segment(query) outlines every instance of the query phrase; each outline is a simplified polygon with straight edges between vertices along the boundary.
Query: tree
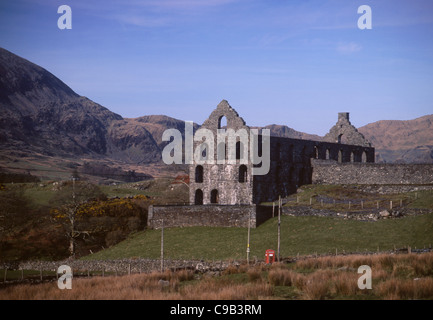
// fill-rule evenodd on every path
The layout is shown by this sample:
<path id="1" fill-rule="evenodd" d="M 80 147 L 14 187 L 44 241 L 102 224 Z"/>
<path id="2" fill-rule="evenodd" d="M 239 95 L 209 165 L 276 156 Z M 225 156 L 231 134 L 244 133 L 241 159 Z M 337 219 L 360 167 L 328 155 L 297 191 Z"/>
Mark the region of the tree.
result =
<path id="1" fill-rule="evenodd" d="M 102 192 L 98 186 L 88 183 L 75 181 L 75 177 L 74 180 L 63 183 L 60 189 L 52 198 L 50 202 L 53 208 L 52 212 L 55 218 L 62 223 L 66 230 L 66 235 L 69 241 L 69 251 L 70 257 L 75 258 L 75 249 L 76 239 L 83 234 L 88 234 L 92 231 L 88 230 L 79 230 L 77 222 L 81 219 L 83 214 L 79 210 L 80 206 L 90 200 L 106 200 L 106 195 Z"/>

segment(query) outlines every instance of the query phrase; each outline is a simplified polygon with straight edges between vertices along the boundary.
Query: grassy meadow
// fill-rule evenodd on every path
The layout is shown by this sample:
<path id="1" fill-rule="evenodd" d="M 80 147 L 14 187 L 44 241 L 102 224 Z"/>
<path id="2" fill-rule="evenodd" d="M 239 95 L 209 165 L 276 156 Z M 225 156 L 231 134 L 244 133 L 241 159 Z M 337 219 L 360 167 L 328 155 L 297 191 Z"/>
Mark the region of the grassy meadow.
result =
<path id="1" fill-rule="evenodd" d="M 349 252 L 386 251 L 409 246 L 413 249 L 428 247 L 433 243 L 433 213 L 423 215 L 409 216 L 397 219 L 387 219 L 371 222 L 329 217 L 301 216 L 302 217 L 281 216 L 281 256 L 286 257 L 298 255 L 321 254 Z M 233 259 L 246 259 L 248 228 L 187 227 L 189 228 L 168 228 L 164 230 L 164 257 L 174 259 L 204 259 L 208 260 Z M 82 259 L 93 259 L 97 260 L 139 257 L 146 258 L 160 258 L 161 230 L 146 230 L 132 234 L 129 238 L 114 246 L 85 257 Z M 264 259 L 265 249 L 277 249 L 277 237 L 278 219 L 274 218 L 267 221 L 255 229 L 251 229 L 250 242 L 250 258 Z"/>

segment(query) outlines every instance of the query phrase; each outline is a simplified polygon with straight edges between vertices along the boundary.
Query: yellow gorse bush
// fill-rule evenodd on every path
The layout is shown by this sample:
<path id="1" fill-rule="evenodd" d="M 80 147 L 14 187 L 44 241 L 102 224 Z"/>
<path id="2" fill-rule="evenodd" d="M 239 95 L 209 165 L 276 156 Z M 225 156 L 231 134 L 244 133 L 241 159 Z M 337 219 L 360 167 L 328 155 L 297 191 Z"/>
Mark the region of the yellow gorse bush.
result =
<path id="1" fill-rule="evenodd" d="M 139 211 L 139 206 L 132 200 L 149 200 L 146 196 L 142 195 L 138 195 L 131 198 L 118 198 L 106 200 L 105 201 L 95 200 L 84 203 L 78 206 L 78 208 L 75 213 L 75 217 L 82 217 L 123 216 L 127 216 L 136 215 Z M 52 208 L 51 213 L 55 219 L 63 219 L 67 217 L 67 213 L 66 210 L 59 208 Z"/>

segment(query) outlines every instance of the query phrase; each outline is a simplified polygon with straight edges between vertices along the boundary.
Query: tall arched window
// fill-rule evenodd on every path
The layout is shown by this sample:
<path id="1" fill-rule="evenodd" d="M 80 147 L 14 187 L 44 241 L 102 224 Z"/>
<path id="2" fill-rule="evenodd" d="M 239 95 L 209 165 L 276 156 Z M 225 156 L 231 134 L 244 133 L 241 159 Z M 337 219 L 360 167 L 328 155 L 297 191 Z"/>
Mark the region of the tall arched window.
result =
<path id="1" fill-rule="evenodd" d="M 203 161 L 208 159 L 208 148 L 209 148 L 207 143 L 202 143 L 200 146 L 200 160 L 202 160 Z"/>
<path id="2" fill-rule="evenodd" d="M 236 144 L 236 160 L 244 159 L 243 158 L 243 145 L 241 141 L 237 141 Z"/>
<path id="3" fill-rule="evenodd" d="M 340 150 L 338 152 L 338 162 L 341 163 L 343 162 L 343 152 L 344 151 Z"/>
<path id="4" fill-rule="evenodd" d="M 292 182 L 293 178 L 294 168 L 291 166 L 289 170 L 289 172 L 288 181 Z"/>
<path id="5" fill-rule="evenodd" d="M 367 154 L 365 150 L 364 152 L 363 150 L 361 159 L 362 163 L 366 163 L 367 161 Z"/>
<path id="6" fill-rule="evenodd" d="M 330 149 L 326 149 L 325 159 L 328 160 L 330 159 Z"/>
<path id="7" fill-rule="evenodd" d="M 247 170 L 247 166 L 245 165 L 241 165 L 239 168 L 239 176 L 238 181 L 241 183 L 247 182 L 248 175 Z"/>
<path id="8" fill-rule="evenodd" d="M 227 118 L 225 116 L 221 116 L 218 121 L 218 129 L 221 129 L 225 127 L 227 128 Z"/>
<path id="9" fill-rule="evenodd" d="M 281 146 L 280 142 L 277 142 L 274 147 L 274 149 L 272 153 L 272 160 L 279 161 L 280 159 L 280 152 Z"/>
<path id="10" fill-rule="evenodd" d="M 288 153 L 288 161 L 293 162 L 294 160 L 294 147 L 291 143 L 289 146 Z"/>
<path id="11" fill-rule="evenodd" d="M 218 191 L 217 189 L 213 189 L 211 192 L 211 203 L 214 204 L 218 203 L 219 201 Z"/>
<path id="12" fill-rule="evenodd" d="M 217 146 L 217 160 L 226 160 L 228 159 L 227 148 L 227 144 L 224 142 L 219 142 Z"/>
<path id="13" fill-rule="evenodd" d="M 319 159 L 319 151 L 317 146 L 314 146 L 314 150 L 313 153 L 314 151 L 313 155 L 314 159 Z"/>
<path id="14" fill-rule="evenodd" d="M 302 168 L 299 170 L 298 181 L 298 186 L 300 186 L 304 184 L 305 182 L 305 170 L 306 169 Z"/>
<path id="15" fill-rule="evenodd" d="M 203 205 L 203 191 L 201 189 L 197 189 L 195 193 L 195 202 L 194 200 L 195 205 Z"/>
<path id="16" fill-rule="evenodd" d="M 200 165 L 198 165 L 195 170 L 195 182 L 198 183 L 203 183 L 203 167 Z"/>

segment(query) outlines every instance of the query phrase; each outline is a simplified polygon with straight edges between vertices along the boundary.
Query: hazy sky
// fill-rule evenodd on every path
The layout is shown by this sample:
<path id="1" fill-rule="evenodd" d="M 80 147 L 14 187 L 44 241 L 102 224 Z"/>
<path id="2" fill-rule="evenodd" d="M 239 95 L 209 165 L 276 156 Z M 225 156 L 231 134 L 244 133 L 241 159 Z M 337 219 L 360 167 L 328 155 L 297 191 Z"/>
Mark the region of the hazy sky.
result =
<path id="1" fill-rule="evenodd" d="M 228 100 L 249 125 L 285 124 L 299 131 L 324 135 L 337 120 L 337 112 L 350 112 L 352 124 L 359 127 L 371 122 L 387 119 L 413 119 L 433 112 L 433 1 L 429 0 L 338 0 L 332 1 L 298 0 L 294 1 L 248 0 L 163 0 L 87 1 L 77 0 L 47 1 L 1 0 L 0 5 L 0 46 L 43 67 L 58 77 L 79 94 L 85 96 L 127 118 L 153 114 L 161 114 L 201 124 L 222 99 Z M 58 7 L 65 4 L 72 8 L 72 30 L 61 30 L 57 27 Z M 365 4 L 372 8 L 372 30 L 358 29 L 358 7 Z"/>

